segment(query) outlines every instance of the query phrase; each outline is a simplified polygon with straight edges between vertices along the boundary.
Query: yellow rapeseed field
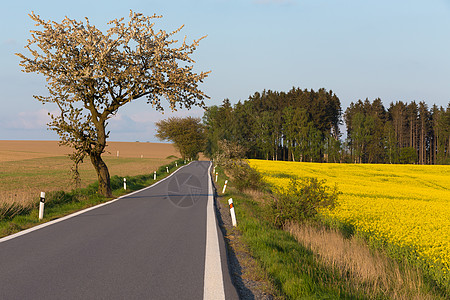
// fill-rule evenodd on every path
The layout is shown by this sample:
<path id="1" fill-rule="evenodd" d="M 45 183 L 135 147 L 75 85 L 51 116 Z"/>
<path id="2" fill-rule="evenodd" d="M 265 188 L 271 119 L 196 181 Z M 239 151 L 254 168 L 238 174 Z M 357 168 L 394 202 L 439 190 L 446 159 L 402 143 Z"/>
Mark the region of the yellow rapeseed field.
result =
<path id="1" fill-rule="evenodd" d="M 450 282 L 450 166 L 410 165 L 352 164 L 327 164 L 254 160 L 250 160 L 250 165 L 262 173 L 266 181 L 276 188 L 286 188 L 291 177 L 315 177 L 326 180 L 326 184 L 332 186 L 337 185 L 342 194 L 339 198 L 339 205 L 335 210 L 322 212 L 328 216 L 355 227 L 356 231 L 363 233 L 371 239 L 388 243 L 400 252 L 405 254 L 404 250 L 440 282 L 446 284 Z"/>

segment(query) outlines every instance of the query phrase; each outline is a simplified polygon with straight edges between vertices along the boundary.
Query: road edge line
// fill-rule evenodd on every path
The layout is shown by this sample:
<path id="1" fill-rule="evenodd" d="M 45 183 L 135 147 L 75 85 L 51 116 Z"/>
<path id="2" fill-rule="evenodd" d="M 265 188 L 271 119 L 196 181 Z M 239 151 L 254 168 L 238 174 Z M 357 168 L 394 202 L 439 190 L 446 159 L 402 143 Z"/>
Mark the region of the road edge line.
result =
<path id="1" fill-rule="evenodd" d="M 203 299 L 225 299 L 225 294 L 223 278 L 219 243 L 217 229 L 217 224 L 214 206 L 214 195 L 212 187 L 211 169 L 212 165 L 211 162 L 208 171 L 208 195 L 207 206 L 206 239 L 204 285 Z"/>
<path id="2" fill-rule="evenodd" d="M 160 180 L 149 186 L 111 200 L 82 210 L 73 213 L 54 220 L 49 221 L 18 232 L 17 233 L 0 238 L 0 243 L 16 238 L 29 233 L 46 227 L 66 220 L 87 212 L 103 206 L 111 204 L 117 201 L 132 195 L 153 187 L 160 183 L 169 178 L 174 174 L 183 168 L 193 163 L 191 161 L 189 164 L 182 166 L 176 170 L 168 176 Z"/>

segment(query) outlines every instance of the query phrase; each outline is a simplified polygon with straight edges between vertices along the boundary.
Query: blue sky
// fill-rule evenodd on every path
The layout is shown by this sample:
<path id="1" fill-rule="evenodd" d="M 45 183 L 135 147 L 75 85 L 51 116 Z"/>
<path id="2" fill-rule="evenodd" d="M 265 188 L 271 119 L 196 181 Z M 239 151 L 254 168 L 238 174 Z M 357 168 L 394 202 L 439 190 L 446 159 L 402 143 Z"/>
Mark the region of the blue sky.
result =
<path id="1" fill-rule="evenodd" d="M 130 9 L 149 15 L 156 13 L 164 16 L 156 25 L 168 31 L 186 25 L 178 36 L 181 40 L 186 34 L 188 41 L 208 34 L 195 53 L 197 71 L 213 71 L 201 87 L 211 97 L 207 105 L 218 105 L 227 97 L 234 103 L 264 89 L 286 91 L 293 87 L 333 90 L 340 99 L 344 110 L 352 102 L 362 99 L 380 97 L 387 107 L 391 101 L 424 101 L 429 104 L 448 105 L 450 97 L 450 0 L 398 0 L 394 1 L 378 0 L 200 0 L 184 0 L 70 1 L 24 1 L 3 3 L 0 13 L 0 105 L 0 139 L 58 140 L 56 133 L 46 130 L 47 112 L 56 110 L 54 106 L 40 104 L 32 95 L 46 95 L 45 81 L 42 75 L 22 73 L 15 52 L 26 53 L 24 46 L 34 25 L 28 15 L 32 10 L 45 19 L 60 21 L 66 16 L 79 20 L 88 17 L 98 28 L 106 28 L 107 21 L 121 17 L 127 17 Z M 162 115 L 141 99 L 124 107 L 110 123 L 111 141 L 158 141 L 154 136 L 154 122 L 172 115 L 169 111 Z M 176 115 L 202 116 L 202 110 L 194 109 L 189 111 L 180 111 Z"/>

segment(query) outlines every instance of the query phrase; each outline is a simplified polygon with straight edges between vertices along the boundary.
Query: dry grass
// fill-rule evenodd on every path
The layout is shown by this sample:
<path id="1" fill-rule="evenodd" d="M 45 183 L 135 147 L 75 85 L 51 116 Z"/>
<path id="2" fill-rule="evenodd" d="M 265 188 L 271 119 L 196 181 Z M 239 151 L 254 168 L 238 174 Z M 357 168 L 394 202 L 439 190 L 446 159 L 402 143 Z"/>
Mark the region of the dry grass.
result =
<path id="1" fill-rule="evenodd" d="M 39 198 L 40 194 L 39 193 L 35 193 L 34 194 L 32 190 L 24 190 L 20 191 L 0 191 L 0 203 L 10 204 L 15 203 L 26 206 L 30 202 L 30 198 L 34 198 L 34 200 L 40 199 Z"/>
<path id="2" fill-rule="evenodd" d="M 0 141 L 0 203 L 21 203 L 26 206 L 28 202 L 35 202 L 39 197 L 40 191 L 46 192 L 60 190 L 68 191 L 73 188 L 70 169 L 73 162 L 67 156 L 71 149 L 64 147 L 59 147 L 57 141 Z M 132 176 L 151 173 L 160 166 L 168 163 L 172 160 L 169 156 L 180 156 L 172 144 L 110 142 L 108 148 L 109 153 L 105 153 L 103 156 L 111 175 L 126 176 Z M 80 167 L 80 171 L 83 187 L 87 186 L 98 178 L 88 158 Z M 119 150 L 119 157 L 116 156 Z"/>
<path id="3" fill-rule="evenodd" d="M 308 225 L 300 225 L 292 223 L 287 225 L 285 229 L 293 235 L 297 240 L 301 244 L 313 251 L 324 264 L 339 271 L 343 278 L 348 278 L 348 283 L 354 289 L 361 292 L 366 295 L 374 295 L 381 292 L 390 299 L 435 299 L 435 297 L 425 292 L 423 284 L 422 277 L 417 269 L 413 269 L 408 266 L 402 266 L 378 252 L 372 252 L 368 247 L 365 242 L 355 237 L 347 239 L 343 237 L 341 233 L 335 230 L 331 230 Z"/>
<path id="4" fill-rule="evenodd" d="M 253 200 L 259 203 L 264 204 L 266 203 L 266 200 L 267 196 L 265 192 L 253 189 L 248 188 L 243 190 L 243 194 L 250 196 Z"/>

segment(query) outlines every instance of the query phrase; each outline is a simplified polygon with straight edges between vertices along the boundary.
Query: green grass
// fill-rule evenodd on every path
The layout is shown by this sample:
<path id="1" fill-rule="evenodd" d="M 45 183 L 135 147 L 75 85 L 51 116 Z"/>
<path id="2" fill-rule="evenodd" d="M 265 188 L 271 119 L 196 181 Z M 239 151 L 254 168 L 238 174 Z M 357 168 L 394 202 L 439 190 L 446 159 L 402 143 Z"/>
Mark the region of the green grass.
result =
<path id="1" fill-rule="evenodd" d="M 260 204 L 245 194 L 237 192 L 233 187 L 232 180 L 229 180 L 229 190 L 220 198 L 226 206 L 229 198 L 233 198 L 238 226 L 244 241 L 248 246 L 252 255 L 267 273 L 280 294 L 289 299 L 365 299 L 369 298 L 360 293 L 348 289 L 344 279 L 335 271 L 325 267 L 317 259 L 313 252 L 299 244 L 289 233 L 275 227 L 265 221 L 264 212 Z M 223 186 L 225 176 L 220 168 L 216 168 L 220 175 L 218 185 Z"/>
<path id="2" fill-rule="evenodd" d="M 39 221 L 38 216 L 39 211 L 37 201 L 33 208 L 25 210 L 21 214 L 8 218 L 9 217 L 0 218 L 0 238 L 20 231 L 61 217 L 86 208 L 112 200 L 110 198 L 106 198 L 97 194 L 98 182 L 97 182 L 85 188 L 69 191 L 71 192 L 59 191 L 51 192 L 47 193 L 43 220 Z M 157 181 L 153 180 L 154 174 L 141 175 L 135 176 L 125 176 L 127 179 L 127 191 L 123 189 L 123 177 L 115 176 L 111 176 L 111 186 L 113 190 L 113 195 L 116 197 L 141 189 L 154 183 L 168 176 L 166 169 L 168 166 L 170 173 L 176 170 L 175 161 L 160 167 L 157 171 Z M 183 165 L 183 160 L 177 160 L 179 168 Z M 4 215 L 0 211 L 0 216 Z"/>

